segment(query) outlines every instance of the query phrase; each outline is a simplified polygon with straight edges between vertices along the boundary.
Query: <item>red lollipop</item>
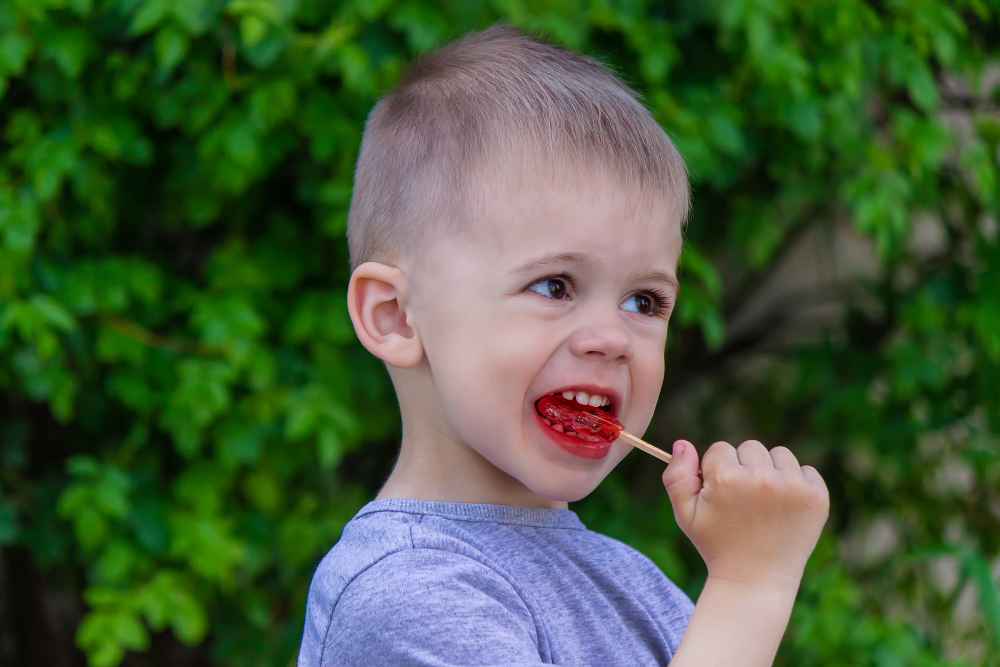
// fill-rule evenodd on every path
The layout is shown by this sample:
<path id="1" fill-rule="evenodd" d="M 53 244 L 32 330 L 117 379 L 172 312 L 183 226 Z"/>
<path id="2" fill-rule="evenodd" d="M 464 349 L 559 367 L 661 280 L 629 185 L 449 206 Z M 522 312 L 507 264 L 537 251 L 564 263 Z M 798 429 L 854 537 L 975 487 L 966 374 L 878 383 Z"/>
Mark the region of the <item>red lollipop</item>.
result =
<path id="1" fill-rule="evenodd" d="M 565 430 L 588 435 L 599 438 L 607 442 L 615 441 L 624 427 L 616 418 L 609 413 L 594 407 L 583 405 L 573 400 L 569 400 L 559 395 L 551 395 L 540 398 L 537 404 L 538 412 L 553 422 L 562 425 Z"/>
<path id="2" fill-rule="evenodd" d="M 613 442 L 619 438 L 666 462 L 670 461 L 671 455 L 627 432 L 621 422 L 608 412 L 567 399 L 560 395 L 544 396 L 536 402 L 536 407 L 540 414 L 555 423 L 562 425 L 564 431 L 572 431 L 601 439 L 607 442 Z"/>

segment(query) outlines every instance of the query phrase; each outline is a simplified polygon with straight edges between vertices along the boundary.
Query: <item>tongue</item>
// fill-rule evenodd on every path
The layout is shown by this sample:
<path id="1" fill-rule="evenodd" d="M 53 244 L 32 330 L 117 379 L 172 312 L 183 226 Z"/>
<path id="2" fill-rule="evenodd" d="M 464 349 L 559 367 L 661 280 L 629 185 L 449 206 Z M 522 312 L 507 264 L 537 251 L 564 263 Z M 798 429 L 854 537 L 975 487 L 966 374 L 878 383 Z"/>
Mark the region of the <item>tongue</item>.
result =
<path id="1" fill-rule="evenodd" d="M 624 428 L 622 424 L 609 413 L 590 406 L 584 406 L 577 402 L 566 399 L 558 395 L 543 396 L 537 401 L 536 406 L 538 412 L 555 423 L 561 424 L 565 430 L 584 434 L 596 437 L 607 442 L 614 442 Z"/>

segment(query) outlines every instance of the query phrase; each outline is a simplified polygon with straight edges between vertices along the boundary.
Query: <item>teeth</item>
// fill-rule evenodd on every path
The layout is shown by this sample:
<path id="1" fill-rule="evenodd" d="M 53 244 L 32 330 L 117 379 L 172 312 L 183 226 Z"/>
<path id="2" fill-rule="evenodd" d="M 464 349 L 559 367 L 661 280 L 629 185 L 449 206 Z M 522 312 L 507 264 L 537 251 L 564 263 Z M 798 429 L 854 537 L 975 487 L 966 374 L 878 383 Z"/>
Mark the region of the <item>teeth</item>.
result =
<path id="1" fill-rule="evenodd" d="M 562 424 L 552 424 L 552 428 L 560 432 L 564 432 L 564 428 Z"/>
<path id="2" fill-rule="evenodd" d="M 565 390 L 560 393 L 567 400 L 574 400 L 582 405 L 593 407 L 601 407 L 610 405 L 611 401 L 608 397 L 596 394 L 592 395 L 582 391 Z"/>
<path id="3" fill-rule="evenodd" d="M 572 431 L 566 431 L 565 433 L 568 435 L 574 436 L 585 441 L 592 442 L 600 442 L 600 439 L 589 435 Z"/>
<path id="4" fill-rule="evenodd" d="M 543 422 L 547 424 L 548 426 L 552 426 L 553 424 L 554 423 L 550 420 L 546 418 L 543 418 Z"/>

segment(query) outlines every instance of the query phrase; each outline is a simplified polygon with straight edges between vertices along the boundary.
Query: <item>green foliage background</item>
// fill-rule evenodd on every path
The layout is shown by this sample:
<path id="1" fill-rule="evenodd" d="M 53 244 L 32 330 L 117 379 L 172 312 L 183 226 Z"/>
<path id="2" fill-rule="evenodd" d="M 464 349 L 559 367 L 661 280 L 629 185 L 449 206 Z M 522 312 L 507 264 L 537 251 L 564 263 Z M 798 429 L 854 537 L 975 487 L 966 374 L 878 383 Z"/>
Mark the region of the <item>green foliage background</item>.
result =
<path id="1" fill-rule="evenodd" d="M 716 439 L 784 444 L 822 471 L 832 491 L 833 515 L 812 561 L 778 661 L 780 665 L 1000 665 L 1000 246 L 998 236 L 1000 5 L 994 0 L 795 1 L 791 0 L 454 2 L 423 0 L 6 0 L 0 11 L 0 660 L 47 662 L 61 655 L 96 666 L 172 664 L 287 665 L 297 650 L 309 576 L 348 518 L 374 494 L 392 464 L 400 425 L 392 391 L 383 368 L 357 344 L 346 311 L 347 255 L 343 229 L 363 119 L 413 55 L 503 17 L 616 66 L 675 138 L 692 172 L 695 194 L 662 404 L 649 439 L 685 437 L 702 449 Z M 845 281 L 825 296 L 844 309 L 840 324 L 794 343 L 782 335 L 787 312 L 737 336 L 729 325 L 737 312 L 804 231 L 827 233 L 845 225 L 875 248 L 873 274 Z M 675 524 L 653 460 L 635 454 L 575 509 L 589 526 L 635 545 L 696 597 L 704 568 Z M 912 240 L 919 220 L 929 220 L 941 242 L 932 254 L 916 252 Z M 682 395 L 688 427 L 682 432 L 671 417 Z"/>

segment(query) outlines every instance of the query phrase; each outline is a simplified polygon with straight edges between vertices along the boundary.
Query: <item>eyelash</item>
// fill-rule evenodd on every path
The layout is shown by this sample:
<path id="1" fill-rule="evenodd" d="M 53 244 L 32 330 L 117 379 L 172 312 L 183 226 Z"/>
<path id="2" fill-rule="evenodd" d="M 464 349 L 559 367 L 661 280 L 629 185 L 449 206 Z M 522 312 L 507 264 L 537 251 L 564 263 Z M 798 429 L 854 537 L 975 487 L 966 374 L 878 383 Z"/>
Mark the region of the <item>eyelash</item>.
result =
<path id="1" fill-rule="evenodd" d="M 643 295 L 648 295 L 652 304 L 652 312 L 644 315 L 648 317 L 659 317 L 665 315 L 669 310 L 671 301 L 664 291 L 652 288 L 632 296 Z M 536 284 L 554 279 L 563 280 L 571 289 L 576 287 L 576 283 L 569 274 L 563 273 L 543 277 L 534 281 L 527 286 L 530 287 Z M 555 300 L 563 300 L 552 297 L 546 297 Z"/>

